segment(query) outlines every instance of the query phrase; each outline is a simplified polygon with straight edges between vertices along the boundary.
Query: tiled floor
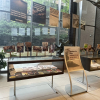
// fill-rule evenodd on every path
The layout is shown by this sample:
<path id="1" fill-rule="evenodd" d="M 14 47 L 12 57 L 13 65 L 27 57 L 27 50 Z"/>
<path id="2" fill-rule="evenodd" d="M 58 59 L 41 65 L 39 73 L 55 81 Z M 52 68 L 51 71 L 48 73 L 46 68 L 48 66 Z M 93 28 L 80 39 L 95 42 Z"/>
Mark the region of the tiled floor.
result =
<path id="1" fill-rule="evenodd" d="M 55 90 L 59 93 L 57 94 L 55 93 L 49 85 L 51 84 L 51 76 L 47 77 L 38 78 L 26 80 L 21 81 L 17 81 L 16 84 L 16 97 L 14 97 L 14 82 L 7 82 L 7 75 L 5 74 L 0 75 L 0 100 L 100 100 L 100 78 L 96 83 L 95 81 L 91 83 L 87 93 L 83 93 L 73 96 L 70 97 L 66 92 L 66 87 L 65 89 L 66 85 L 69 89 L 69 82 L 70 84 L 68 74 L 65 70 L 65 73 L 61 75 L 54 76 L 54 86 Z M 81 83 L 80 83 L 77 81 L 75 81 L 75 77 L 76 78 L 82 77 L 82 73 L 80 70 L 79 72 L 75 72 L 71 73 L 72 81 L 73 85 L 76 85 L 81 87 L 85 89 L 86 89 L 86 86 Z M 100 76 L 100 71 L 96 71 L 94 72 L 86 72 L 88 76 L 89 75 L 95 75 Z"/>

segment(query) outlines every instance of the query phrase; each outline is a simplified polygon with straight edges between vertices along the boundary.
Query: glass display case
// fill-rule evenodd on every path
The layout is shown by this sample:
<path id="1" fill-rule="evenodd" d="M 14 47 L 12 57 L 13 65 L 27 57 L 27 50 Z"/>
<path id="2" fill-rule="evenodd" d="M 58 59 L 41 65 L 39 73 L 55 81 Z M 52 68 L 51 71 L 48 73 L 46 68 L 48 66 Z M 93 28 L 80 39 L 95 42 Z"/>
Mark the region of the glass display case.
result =
<path id="1" fill-rule="evenodd" d="M 18 57 L 14 58 L 9 58 L 8 63 L 8 81 L 13 81 L 26 79 L 40 77 L 54 75 L 63 74 L 64 72 L 64 60 L 65 59 L 54 56 L 47 56 L 43 57 L 26 57 L 16 58 Z"/>
<path id="2" fill-rule="evenodd" d="M 100 55 L 84 55 L 86 56 L 81 56 L 81 60 L 84 68 L 85 70 L 90 71 L 100 70 Z"/>

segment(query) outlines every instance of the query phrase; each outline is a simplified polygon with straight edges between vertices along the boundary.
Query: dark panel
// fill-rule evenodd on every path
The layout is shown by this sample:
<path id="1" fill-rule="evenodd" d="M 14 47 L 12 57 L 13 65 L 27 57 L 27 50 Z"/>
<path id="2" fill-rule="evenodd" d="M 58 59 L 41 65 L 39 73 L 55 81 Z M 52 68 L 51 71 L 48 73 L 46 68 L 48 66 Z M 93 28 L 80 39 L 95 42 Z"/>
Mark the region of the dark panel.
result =
<path id="1" fill-rule="evenodd" d="M 0 71 L 0 74 L 6 74 L 8 72 L 6 71 Z"/>
<path id="2" fill-rule="evenodd" d="M 75 46 L 75 40 L 76 32 L 76 28 L 71 28 L 70 26 L 69 39 L 70 43 L 74 46 Z M 77 3 L 73 2 L 72 6 L 71 4 L 72 9 L 70 13 L 77 14 Z M 69 19 L 71 20 L 71 18 Z M 72 16 L 71 15 L 71 17 L 72 17 Z M 71 22 L 72 22 L 73 21 L 71 21 Z M 71 24 L 70 23 L 70 25 L 71 25 Z"/>
<path id="3" fill-rule="evenodd" d="M 10 8 L 11 12 L 10 15 L 11 13 L 10 18 L 11 20 L 24 23 L 27 23 L 27 3 L 23 1 L 19 0 L 10 0 Z"/>
<path id="4" fill-rule="evenodd" d="M 70 24 L 69 37 L 69 43 L 72 44 L 73 44 L 73 37 L 72 39 L 73 35 L 73 30 L 72 26 L 73 16 L 73 0 L 70 0 Z"/>
<path id="5" fill-rule="evenodd" d="M 83 66 L 85 70 L 90 71 L 90 62 L 91 60 L 89 58 L 81 57 L 81 61 Z"/>
<path id="6" fill-rule="evenodd" d="M 96 27 L 95 28 L 94 41 L 94 47 L 97 47 L 97 44 L 100 44 L 100 9 L 97 8 L 96 11 L 96 18 L 95 25 Z"/>
<path id="7" fill-rule="evenodd" d="M 46 6 L 40 4 L 35 2 L 33 2 L 33 22 L 44 24 L 46 24 Z"/>

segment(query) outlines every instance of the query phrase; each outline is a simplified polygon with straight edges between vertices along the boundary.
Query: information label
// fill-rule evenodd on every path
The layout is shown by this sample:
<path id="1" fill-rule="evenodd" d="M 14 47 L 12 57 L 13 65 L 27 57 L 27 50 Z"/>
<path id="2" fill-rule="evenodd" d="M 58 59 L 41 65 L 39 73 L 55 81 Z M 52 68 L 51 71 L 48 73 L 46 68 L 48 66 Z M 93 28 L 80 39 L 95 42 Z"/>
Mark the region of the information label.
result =
<path id="1" fill-rule="evenodd" d="M 72 60 L 79 59 L 79 53 L 80 51 L 78 50 L 81 50 L 77 47 L 64 47 L 64 51 L 66 56 L 69 56 L 67 57 L 68 59 L 66 60 Z"/>
<path id="2" fill-rule="evenodd" d="M 45 35 L 49 34 L 48 33 L 48 28 L 47 27 L 43 27 L 42 29 L 42 33 Z"/>
<path id="3" fill-rule="evenodd" d="M 50 28 L 50 35 L 55 35 L 55 28 Z"/>
<path id="4" fill-rule="evenodd" d="M 35 35 L 38 36 L 40 35 L 40 28 L 35 28 Z"/>
<path id="5" fill-rule="evenodd" d="M 21 36 L 25 36 L 25 28 L 19 28 L 19 35 Z"/>
<path id="6" fill-rule="evenodd" d="M 30 28 L 27 28 L 27 36 L 30 36 Z"/>
<path id="7" fill-rule="evenodd" d="M 18 32 L 17 34 L 17 28 L 11 28 L 11 36 L 17 36 Z"/>

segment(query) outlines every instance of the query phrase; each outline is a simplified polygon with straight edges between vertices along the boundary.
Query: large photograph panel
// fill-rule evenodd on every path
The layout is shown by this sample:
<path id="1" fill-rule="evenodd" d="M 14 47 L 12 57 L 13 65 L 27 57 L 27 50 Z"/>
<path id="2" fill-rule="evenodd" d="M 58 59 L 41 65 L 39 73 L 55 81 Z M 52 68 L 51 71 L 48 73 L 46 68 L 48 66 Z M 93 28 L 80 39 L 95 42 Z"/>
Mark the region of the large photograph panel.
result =
<path id="1" fill-rule="evenodd" d="M 10 0 L 10 9 L 11 11 L 10 16 L 10 20 L 17 21 L 18 22 L 27 23 L 27 3 L 23 1 L 19 0 Z"/>
<path id="2" fill-rule="evenodd" d="M 46 6 L 40 4 L 35 2 L 33 2 L 33 22 L 44 24 L 46 24 Z"/>
<path id="3" fill-rule="evenodd" d="M 54 26 L 58 27 L 59 17 L 59 11 L 50 7 L 50 15 L 49 24 L 50 26 Z"/>

